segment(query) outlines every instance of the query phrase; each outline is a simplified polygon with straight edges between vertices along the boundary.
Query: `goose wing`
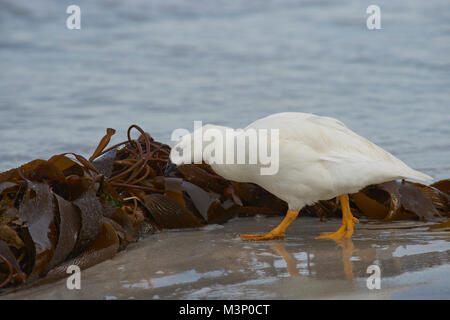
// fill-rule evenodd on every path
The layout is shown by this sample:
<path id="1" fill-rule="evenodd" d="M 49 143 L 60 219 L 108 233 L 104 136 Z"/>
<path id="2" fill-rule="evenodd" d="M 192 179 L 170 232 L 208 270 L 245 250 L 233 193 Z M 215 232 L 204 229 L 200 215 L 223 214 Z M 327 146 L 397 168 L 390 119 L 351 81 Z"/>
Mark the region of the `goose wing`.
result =
<path id="1" fill-rule="evenodd" d="M 333 118 L 304 113 L 293 113 L 289 112 L 276 114 L 258 120 L 251 124 L 247 128 L 279 129 L 280 144 L 287 140 L 291 146 L 298 146 L 299 149 L 308 150 L 307 161 L 315 161 L 329 170 L 331 175 L 338 181 L 351 183 L 365 186 L 371 184 L 397 179 L 408 178 L 425 181 L 432 181 L 431 177 L 408 167 L 406 164 L 375 144 L 355 133 L 338 120 Z M 300 156 L 300 161 L 305 158 Z M 348 181 L 350 177 L 352 182 Z"/>

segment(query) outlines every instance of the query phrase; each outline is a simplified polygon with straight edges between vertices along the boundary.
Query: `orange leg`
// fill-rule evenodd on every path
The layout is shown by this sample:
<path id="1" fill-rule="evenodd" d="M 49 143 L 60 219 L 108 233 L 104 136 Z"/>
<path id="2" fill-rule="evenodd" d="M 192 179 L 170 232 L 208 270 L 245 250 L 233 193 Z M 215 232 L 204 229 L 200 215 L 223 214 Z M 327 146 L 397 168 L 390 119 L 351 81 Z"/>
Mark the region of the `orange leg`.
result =
<path id="1" fill-rule="evenodd" d="M 320 236 L 316 237 L 320 239 L 327 238 L 336 239 L 349 238 L 352 236 L 354 229 L 354 224 L 359 222 L 357 218 L 353 217 L 350 210 L 348 194 L 343 195 L 339 196 L 340 204 L 341 202 L 342 216 L 342 225 L 336 232 L 328 233 L 322 233 Z"/>
<path id="2" fill-rule="evenodd" d="M 250 240 L 255 241 L 260 240 L 264 240 L 281 239 L 285 238 L 285 232 L 286 230 L 289 226 L 296 218 L 299 212 L 300 211 L 292 210 L 288 210 L 286 215 L 282 222 L 275 228 L 268 233 L 264 234 L 253 234 L 255 235 L 247 234 L 239 234 L 241 235 L 239 236 L 245 240 Z"/>

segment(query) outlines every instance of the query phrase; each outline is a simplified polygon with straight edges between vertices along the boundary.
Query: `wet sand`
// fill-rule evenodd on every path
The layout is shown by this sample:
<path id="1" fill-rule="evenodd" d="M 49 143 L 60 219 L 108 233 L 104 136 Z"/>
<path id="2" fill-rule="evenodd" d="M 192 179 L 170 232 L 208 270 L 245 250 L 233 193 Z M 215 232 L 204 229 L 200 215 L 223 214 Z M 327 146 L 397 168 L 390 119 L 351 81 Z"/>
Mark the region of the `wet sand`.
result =
<path id="1" fill-rule="evenodd" d="M 429 232 L 427 224 L 413 221 L 404 221 L 385 224 L 377 222 L 360 221 L 353 238 L 339 242 L 314 239 L 320 232 L 335 231 L 341 222 L 337 219 L 322 223 L 316 218 L 299 217 L 289 229 L 285 240 L 258 242 L 245 242 L 238 237 L 238 233 L 255 233 L 268 231 L 279 223 L 281 217 L 254 217 L 234 219 L 223 225 L 210 225 L 201 229 L 167 231 L 146 237 L 109 260 L 81 272 L 81 290 L 67 290 L 66 279 L 2 296 L 1 299 L 450 299 L 450 232 Z M 367 289 L 367 268 L 371 265 L 379 265 L 381 272 L 381 289 Z"/>

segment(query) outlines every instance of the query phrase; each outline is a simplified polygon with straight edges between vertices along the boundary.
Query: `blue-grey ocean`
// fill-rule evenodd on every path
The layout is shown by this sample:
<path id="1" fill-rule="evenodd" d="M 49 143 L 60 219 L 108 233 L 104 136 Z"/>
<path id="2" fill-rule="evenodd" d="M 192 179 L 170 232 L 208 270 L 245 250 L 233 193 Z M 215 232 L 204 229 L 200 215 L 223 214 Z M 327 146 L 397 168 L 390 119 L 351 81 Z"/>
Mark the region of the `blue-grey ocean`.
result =
<path id="1" fill-rule="evenodd" d="M 349 127 L 392 153 L 414 168 L 440 179 L 450 177 L 450 2 L 446 0 L 419 1 L 357 0 L 126 0 L 0 0 L 0 171 L 12 168 L 31 160 L 69 151 L 89 156 L 108 126 L 118 130 L 113 142 L 125 140 L 127 127 L 134 123 L 140 125 L 156 139 L 170 144 L 171 131 L 176 128 L 192 129 L 194 120 L 241 128 L 256 119 L 275 112 L 288 111 L 310 112 L 339 118 Z M 81 7 L 81 30 L 66 29 L 67 8 L 71 3 Z M 381 30 L 368 30 L 366 7 L 375 3 L 381 8 Z"/>

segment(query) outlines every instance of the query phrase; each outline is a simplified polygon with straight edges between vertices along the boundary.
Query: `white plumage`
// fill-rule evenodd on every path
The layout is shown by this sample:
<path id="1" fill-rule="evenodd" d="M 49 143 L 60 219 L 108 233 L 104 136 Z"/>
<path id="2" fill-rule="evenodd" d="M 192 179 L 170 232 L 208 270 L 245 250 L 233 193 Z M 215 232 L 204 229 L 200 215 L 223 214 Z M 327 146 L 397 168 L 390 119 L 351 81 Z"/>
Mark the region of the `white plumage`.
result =
<path id="1" fill-rule="evenodd" d="M 409 168 L 406 164 L 378 146 L 350 130 L 341 122 L 333 118 L 304 113 L 285 112 L 271 115 L 251 123 L 246 129 L 279 129 L 279 171 L 274 175 L 260 175 L 261 164 L 251 165 L 210 164 L 215 172 L 227 179 L 242 182 L 249 182 L 257 184 L 288 203 L 290 210 L 300 210 L 303 206 L 312 204 L 320 200 L 326 200 L 343 194 L 354 193 L 369 185 L 404 178 L 426 181 L 433 180 L 430 176 Z M 184 138 L 174 146 L 173 151 L 185 148 L 187 140 Z M 226 127 L 208 125 L 207 128 L 215 128 L 224 132 Z M 210 162 L 208 157 L 203 157 L 206 163 Z"/>
<path id="2" fill-rule="evenodd" d="M 431 177 L 408 167 L 406 164 L 378 146 L 350 130 L 341 122 L 333 118 L 304 113 L 287 112 L 274 114 L 251 123 L 246 129 L 279 129 L 279 157 L 280 161 L 278 174 L 272 175 L 260 175 L 261 164 L 256 165 L 210 164 L 214 171 L 228 180 L 256 183 L 288 203 L 290 208 L 296 210 L 320 200 L 325 200 L 347 193 L 355 193 L 366 186 L 393 180 L 407 178 L 425 181 L 431 181 Z M 207 125 L 208 129 L 215 128 L 223 132 L 227 127 Z M 183 140 L 174 146 L 174 150 L 183 145 Z M 209 163 L 208 159 L 203 158 L 204 162 Z"/>

